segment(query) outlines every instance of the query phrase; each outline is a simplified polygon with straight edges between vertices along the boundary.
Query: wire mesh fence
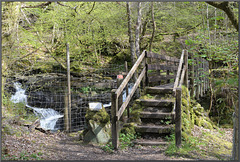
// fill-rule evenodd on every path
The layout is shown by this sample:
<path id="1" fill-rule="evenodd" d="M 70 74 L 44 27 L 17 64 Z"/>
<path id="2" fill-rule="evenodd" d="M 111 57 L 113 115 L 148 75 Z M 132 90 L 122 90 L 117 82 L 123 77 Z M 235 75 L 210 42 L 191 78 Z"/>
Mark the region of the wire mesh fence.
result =
<path id="1" fill-rule="evenodd" d="M 8 77 L 5 82 L 4 91 L 4 96 L 10 100 L 13 104 L 24 103 L 25 107 L 28 111 L 26 115 L 33 113 L 41 119 L 40 123 L 42 128 L 54 130 L 64 130 L 65 128 L 64 124 L 66 107 L 69 106 L 69 102 L 67 98 L 68 93 L 67 84 L 67 69 L 62 67 L 58 62 L 52 62 L 51 68 L 43 72 L 41 68 L 38 69 L 34 68 L 28 71 L 18 71 L 17 74 Z M 70 115 L 71 131 L 78 131 L 84 129 L 86 110 L 91 102 L 101 102 L 109 114 L 111 109 L 111 90 L 117 87 L 116 79 L 117 75 L 125 71 L 124 65 L 108 64 L 95 69 L 93 68 L 84 71 L 84 73 L 77 73 L 73 70 L 70 71 L 71 89 L 70 87 L 71 95 L 71 105 L 70 109 L 71 111 Z M 37 64 L 40 66 L 45 66 L 47 62 L 42 62 Z M 17 106 L 13 106 L 13 112 L 20 108 Z"/>

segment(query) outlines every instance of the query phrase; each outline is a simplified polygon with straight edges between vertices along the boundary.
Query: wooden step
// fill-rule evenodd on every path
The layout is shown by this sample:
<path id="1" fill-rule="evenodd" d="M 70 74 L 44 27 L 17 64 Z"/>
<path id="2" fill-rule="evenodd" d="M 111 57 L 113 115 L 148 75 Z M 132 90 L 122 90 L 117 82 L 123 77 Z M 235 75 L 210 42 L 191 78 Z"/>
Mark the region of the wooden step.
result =
<path id="1" fill-rule="evenodd" d="M 157 87 L 146 87 L 145 89 L 145 93 L 148 94 L 160 94 L 173 93 L 173 88 L 169 88 Z"/>
<path id="2" fill-rule="evenodd" d="M 170 107 L 165 108 L 151 107 L 147 107 L 142 110 L 145 111 L 146 111 L 158 113 L 168 113 L 172 112 L 173 107 L 172 109 L 172 107 L 168 108 Z"/>
<path id="3" fill-rule="evenodd" d="M 138 125 L 137 127 L 136 125 L 136 130 L 137 132 L 152 133 L 160 133 L 158 134 L 165 133 L 170 133 L 172 131 L 173 125 L 164 126 L 152 125 Z"/>
<path id="4" fill-rule="evenodd" d="M 175 114 L 176 113 L 170 113 L 156 112 L 144 111 L 140 113 L 140 117 L 143 118 L 151 118 L 164 119 L 170 117 L 172 118 Z"/>
<path id="5" fill-rule="evenodd" d="M 152 146 L 164 145 L 168 145 L 170 143 L 165 141 L 160 141 L 146 140 L 142 141 L 136 140 L 132 142 L 136 145 Z"/>
<path id="6" fill-rule="evenodd" d="M 142 105 L 142 106 L 155 107 L 162 107 L 160 106 L 165 107 L 172 106 L 174 103 L 174 99 L 164 99 L 160 100 L 150 99 L 140 99 L 140 101 Z"/>

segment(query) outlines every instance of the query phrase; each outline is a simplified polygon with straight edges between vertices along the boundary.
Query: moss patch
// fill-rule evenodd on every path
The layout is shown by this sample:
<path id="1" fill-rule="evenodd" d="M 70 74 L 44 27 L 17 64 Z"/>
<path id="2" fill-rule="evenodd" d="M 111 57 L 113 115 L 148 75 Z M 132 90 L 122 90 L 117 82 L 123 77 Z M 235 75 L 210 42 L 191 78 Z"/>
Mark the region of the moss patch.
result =
<path id="1" fill-rule="evenodd" d="M 103 108 L 98 111 L 93 111 L 89 109 L 87 109 L 85 117 L 87 121 L 91 120 L 95 121 L 100 124 L 103 125 L 104 125 L 109 122 L 110 122 L 110 117 L 108 113 L 107 112 L 104 107 L 101 107 Z"/>

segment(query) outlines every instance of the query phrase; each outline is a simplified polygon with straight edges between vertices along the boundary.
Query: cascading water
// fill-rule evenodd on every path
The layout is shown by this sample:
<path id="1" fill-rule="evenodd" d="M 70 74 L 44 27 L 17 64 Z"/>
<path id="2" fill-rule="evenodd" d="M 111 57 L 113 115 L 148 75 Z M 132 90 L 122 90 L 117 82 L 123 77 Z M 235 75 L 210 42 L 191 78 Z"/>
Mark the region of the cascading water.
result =
<path id="1" fill-rule="evenodd" d="M 33 107 L 27 104 L 27 95 L 25 95 L 25 91 L 27 90 L 21 88 L 21 83 L 17 82 L 13 84 L 14 85 L 16 89 L 16 93 L 12 96 L 11 97 L 11 101 L 14 103 L 21 103 L 19 102 L 25 103 L 26 107 L 30 108 L 34 110 L 35 115 L 40 117 L 40 125 L 43 129 L 48 130 L 56 130 L 55 126 L 58 119 L 63 117 L 65 115 L 62 115 L 58 112 L 50 108 L 39 108 Z"/>
<path id="2" fill-rule="evenodd" d="M 135 84 L 131 83 L 128 85 L 128 94 L 132 92 L 131 91 L 134 85 Z M 123 102 L 125 102 L 127 96 L 126 95 L 126 90 L 124 90 L 123 93 Z M 103 104 L 103 107 L 110 107 L 111 106 L 111 102 L 108 104 Z"/>

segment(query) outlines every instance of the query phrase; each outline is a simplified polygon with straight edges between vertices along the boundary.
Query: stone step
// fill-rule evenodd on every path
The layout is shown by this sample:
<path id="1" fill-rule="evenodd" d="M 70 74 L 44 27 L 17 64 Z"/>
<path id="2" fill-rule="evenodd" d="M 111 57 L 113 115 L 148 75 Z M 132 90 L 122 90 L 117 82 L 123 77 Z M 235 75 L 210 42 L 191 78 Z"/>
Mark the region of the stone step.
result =
<path id="1" fill-rule="evenodd" d="M 170 133 L 172 131 L 173 125 L 162 126 L 156 125 L 138 125 L 137 127 L 136 125 L 136 130 L 137 132 L 150 133 L 157 133 L 161 134 L 164 133 Z"/>
<path id="2" fill-rule="evenodd" d="M 144 111 L 140 113 L 140 117 L 143 118 L 154 118 L 161 119 L 170 118 L 168 117 L 173 118 L 175 114 L 174 112 L 172 113 L 170 113 L 156 112 Z"/>
<path id="3" fill-rule="evenodd" d="M 145 93 L 148 94 L 170 94 L 168 93 L 172 94 L 173 92 L 173 88 L 169 88 L 159 87 L 146 87 L 145 89 Z"/>
<path id="4" fill-rule="evenodd" d="M 175 101 L 174 99 L 164 99 L 160 100 L 152 99 L 140 99 L 140 104 L 141 102 L 142 106 L 153 107 L 168 107 L 173 106 L 173 105 Z"/>

